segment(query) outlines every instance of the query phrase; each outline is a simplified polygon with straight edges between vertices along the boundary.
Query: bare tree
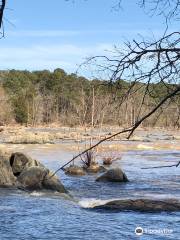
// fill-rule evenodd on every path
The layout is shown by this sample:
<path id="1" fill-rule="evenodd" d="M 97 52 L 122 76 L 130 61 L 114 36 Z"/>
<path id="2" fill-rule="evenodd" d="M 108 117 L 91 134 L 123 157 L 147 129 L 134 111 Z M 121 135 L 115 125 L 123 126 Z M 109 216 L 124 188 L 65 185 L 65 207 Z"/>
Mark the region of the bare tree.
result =
<path id="1" fill-rule="evenodd" d="M 129 94 L 133 94 L 137 91 L 138 85 L 140 89 L 144 89 L 141 101 L 136 118 L 133 125 L 101 140 L 92 146 L 76 156 L 66 164 L 57 170 L 56 172 L 63 168 L 72 161 L 88 151 L 96 147 L 103 142 L 123 133 L 128 133 L 127 138 L 128 139 L 132 136 L 133 132 L 147 119 L 161 108 L 163 104 L 173 101 L 178 98 L 179 100 L 180 90 L 180 32 L 178 28 L 177 31 L 169 32 L 168 25 L 169 21 L 178 20 L 180 9 L 180 0 L 140 0 L 138 3 L 140 7 L 145 8 L 150 4 L 149 13 L 162 15 L 165 19 L 166 25 L 166 29 L 163 35 L 158 39 L 153 38 L 151 39 L 146 39 L 142 36 L 138 39 L 134 39 L 130 42 L 126 42 L 123 50 L 117 47 L 114 50 L 114 56 L 95 56 L 88 59 L 85 64 L 90 64 L 98 67 L 98 71 L 107 72 L 107 76 L 110 75 L 110 83 L 123 79 L 131 83 L 129 88 L 125 94 L 121 98 L 120 105 L 128 99 Z M 143 107 L 147 98 L 154 96 L 153 84 L 161 84 L 161 86 L 165 87 L 164 95 L 159 97 L 152 108 L 146 112 L 143 111 Z M 118 1 L 118 2 L 116 7 L 120 8 L 123 1 Z"/>
<path id="2" fill-rule="evenodd" d="M 163 35 L 158 39 L 153 38 L 149 39 L 146 39 L 142 36 L 137 39 L 134 39 L 130 42 L 126 42 L 123 50 L 115 46 L 114 56 L 96 56 L 87 60 L 87 64 L 94 64 L 98 67 L 100 71 L 107 72 L 110 77 L 110 83 L 123 79 L 131 83 L 129 88 L 125 94 L 121 98 L 120 105 L 126 101 L 130 94 L 133 94 L 143 87 L 144 91 L 142 97 L 141 102 L 138 109 L 136 109 L 136 117 L 133 116 L 133 125 L 101 140 L 93 146 L 74 157 L 70 162 L 92 149 L 96 147 L 103 142 L 123 133 L 128 133 L 127 138 L 129 139 L 137 127 L 162 107 L 163 104 L 168 102 L 175 101 L 175 99 L 179 98 L 180 92 L 180 32 L 179 30 L 171 32 L 168 25 L 170 21 L 178 21 L 180 12 L 180 0 L 137 0 L 137 2 L 141 8 L 148 9 L 151 15 L 160 15 L 165 18 L 166 28 Z M 152 108 L 145 112 L 144 112 L 143 107 L 147 99 L 155 95 L 153 87 L 153 84 L 160 84 L 166 88 L 164 95 L 159 97 Z M 2 4 L 0 6 L 0 27 L 2 27 L 2 19 L 6 1 L 2 0 Z M 117 0 L 117 7 L 121 7 L 123 0 Z M 63 165 L 60 169 L 64 169 Z"/>
<path id="3" fill-rule="evenodd" d="M 6 3 L 6 0 L 1 0 L 0 5 L 0 30 L 2 28 L 3 24 L 3 15 Z"/>

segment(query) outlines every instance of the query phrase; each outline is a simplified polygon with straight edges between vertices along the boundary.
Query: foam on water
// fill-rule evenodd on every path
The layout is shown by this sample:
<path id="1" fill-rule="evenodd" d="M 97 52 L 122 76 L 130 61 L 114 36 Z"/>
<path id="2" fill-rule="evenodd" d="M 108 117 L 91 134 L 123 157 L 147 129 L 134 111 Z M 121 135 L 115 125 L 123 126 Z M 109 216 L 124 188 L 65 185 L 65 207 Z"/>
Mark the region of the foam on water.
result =
<path id="1" fill-rule="evenodd" d="M 42 192 L 32 191 L 34 192 L 30 193 L 30 196 L 37 196 L 35 197 L 43 196 L 45 194 Z"/>
<path id="2" fill-rule="evenodd" d="M 81 207 L 84 208 L 94 208 L 94 207 L 103 205 L 111 201 L 115 200 L 117 199 L 112 199 L 104 200 L 92 198 L 90 199 L 83 199 L 78 202 Z"/>
<path id="3" fill-rule="evenodd" d="M 0 211 L 14 211 L 17 210 L 13 207 L 8 206 L 4 206 L 0 205 Z"/>

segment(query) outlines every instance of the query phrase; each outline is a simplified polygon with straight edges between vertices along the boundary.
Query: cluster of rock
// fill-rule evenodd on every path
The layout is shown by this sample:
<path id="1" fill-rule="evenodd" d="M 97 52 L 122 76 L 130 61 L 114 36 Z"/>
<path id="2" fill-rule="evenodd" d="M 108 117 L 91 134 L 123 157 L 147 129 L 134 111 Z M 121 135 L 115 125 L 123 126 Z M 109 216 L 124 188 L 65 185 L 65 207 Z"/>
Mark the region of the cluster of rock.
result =
<path id="1" fill-rule="evenodd" d="M 38 161 L 22 153 L 18 152 L 12 153 L 7 152 L 5 153 L 0 153 L 0 187 L 12 187 L 19 188 L 27 190 L 39 190 L 46 189 L 56 191 L 63 193 L 67 192 L 63 185 L 57 176 L 52 173 L 51 171 Z M 65 169 L 65 173 L 71 175 L 77 176 L 81 176 L 87 174 L 100 173 L 104 173 L 95 180 L 98 181 L 123 182 L 128 181 L 127 177 L 123 171 L 119 168 L 113 168 L 108 170 L 102 166 L 96 163 L 92 163 L 89 167 L 70 166 Z"/>
<path id="2" fill-rule="evenodd" d="M 49 190 L 56 191 L 60 193 L 67 193 L 67 191 L 64 187 L 59 178 L 55 175 L 41 163 L 24 154 L 19 152 L 13 153 L 0 153 L 0 187 L 10 187 L 19 188 L 25 190 Z M 161 211 L 180 211 L 180 201 L 175 199 L 166 199 L 160 200 L 156 199 L 118 199 L 116 200 L 110 200 L 103 204 L 99 204 L 94 206 L 95 209 L 103 209 L 119 211 L 125 210 L 140 211 L 148 211 L 152 212 Z M 66 173 L 69 174 L 79 176 L 83 175 L 87 173 L 98 173 L 104 170 L 104 173 L 97 178 L 96 181 L 105 182 L 127 182 L 128 179 L 125 173 L 119 168 L 112 168 L 108 170 L 99 165 L 94 163 L 93 166 L 89 166 L 91 169 L 75 166 L 71 166 L 66 169 Z"/>
<path id="3" fill-rule="evenodd" d="M 67 192 L 63 185 L 59 179 L 56 175 L 52 176 L 53 174 L 51 171 L 38 161 L 33 159 L 30 157 L 25 155 L 25 154 L 18 152 L 10 154 L 0 154 L 0 187 L 14 187 L 23 189 L 28 190 L 42 190 L 44 189 L 56 191 L 61 193 L 65 193 Z"/>
<path id="4" fill-rule="evenodd" d="M 96 181 L 103 182 L 127 182 L 128 180 L 128 179 L 125 173 L 119 168 L 115 168 L 107 169 L 100 165 L 96 163 L 94 163 L 88 167 L 81 167 L 76 165 L 72 165 L 66 168 L 65 171 L 66 174 L 74 176 L 82 176 L 87 174 L 85 173 L 91 173 L 89 174 L 96 173 L 101 173 L 103 174 L 96 178 Z"/>
<path id="5" fill-rule="evenodd" d="M 75 165 L 73 165 L 75 164 L 71 165 L 65 169 L 65 173 L 68 175 L 81 176 L 86 175 L 86 173 L 93 173 L 91 174 L 95 173 L 102 172 L 106 171 L 106 167 L 105 169 L 104 167 L 99 165 L 98 163 L 94 162 L 92 162 L 88 167 L 85 163 L 83 167 Z"/>

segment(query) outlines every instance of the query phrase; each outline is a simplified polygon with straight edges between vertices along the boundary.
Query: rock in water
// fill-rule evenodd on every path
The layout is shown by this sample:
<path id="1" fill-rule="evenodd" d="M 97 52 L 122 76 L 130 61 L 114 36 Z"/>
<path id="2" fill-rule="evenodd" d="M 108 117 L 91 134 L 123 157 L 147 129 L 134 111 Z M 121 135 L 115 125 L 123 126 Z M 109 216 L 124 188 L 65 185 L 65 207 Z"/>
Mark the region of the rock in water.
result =
<path id="1" fill-rule="evenodd" d="M 89 165 L 91 166 L 85 167 L 85 170 L 89 173 L 98 173 L 100 170 L 100 165 L 97 163 L 94 162 Z"/>
<path id="2" fill-rule="evenodd" d="M 82 176 L 86 174 L 86 173 L 83 168 L 75 165 L 72 165 L 70 166 L 65 169 L 65 174 L 69 175 L 78 176 Z"/>
<path id="3" fill-rule="evenodd" d="M 16 152 L 17 153 L 13 153 L 10 158 L 10 164 L 12 168 L 13 173 L 16 177 L 17 176 L 22 172 L 25 167 L 27 163 L 31 161 L 31 159 L 22 153 Z"/>
<path id="4" fill-rule="evenodd" d="M 110 210 L 123 211 L 125 210 L 145 212 L 153 212 L 172 211 L 180 211 L 180 201 L 176 199 L 123 199 L 107 201 L 105 204 L 100 204 L 95 206 L 94 208 L 97 209 L 103 209 Z"/>
<path id="5" fill-rule="evenodd" d="M 17 153 L 13 153 L 10 158 L 10 164 L 12 168 L 13 174 L 16 176 L 18 176 L 24 169 L 28 167 L 37 166 L 44 167 L 41 163 L 24 154 L 20 152 L 15 152 Z"/>
<path id="6" fill-rule="evenodd" d="M 48 173 L 44 179 L 42 183 L 42 186 L 43 188 L 55 191 L 62 193 L 66 193 L 68 192 L 63 185 L 59 179 L 56 175 L 53 175 L 53 172 L 48 172 Z"/>
<path id="7" fill-rule="evenodd" d="M 8 158 L 5 156 L 0 156 L 0 187 L 12 186 L 16 185 L 16 177 L 14 176 L 10 165 L 9 158 Z"/>
<path id="8" fill-rule="evenodd" d="M 111 165 L 113 160 L 111 157 L 104 157 L 103 161 L 103 165 Z"/>
<path id="9" fill-rule="evenodd" d="M 42 189 L 42 183 L 45 177 L 48 173 L 48 171 L 47 169 L 42 167 L 35 166 L 33 167 L 29 167 L 24 169 L 17 178 L 17 181 L 21 184 L 23 188 L 26 188 L 30 190 Z"/>
<path id="10" fill-rule="evenodd" d="M 127 182 L 128 180 L 128 179 L 125 173 L 119 168 L 115 168 L 107 170 L 107 172 L 106 172 L 97 178 L 96 181 L 107 182 L 107 181 L 110 182 Z"/>
<path id="11" fill-rule="evenodd" d="M 67 193 L 67 192 L 63 185 L 56 175 L 52 176 L 52 174 L 49 169 L 48 169 L 42 164 L 39 161 L 35 160 L 28 156 L 22 153 L 18 152 L 17 152 L 10 155 L 4 155 L 0 153 L 0 186 L 7 186 L 11 187 L 14 186 L 27 189 L 34 190 L 46 189 L 54 191 L 57 191 L 61 193 Z"/>

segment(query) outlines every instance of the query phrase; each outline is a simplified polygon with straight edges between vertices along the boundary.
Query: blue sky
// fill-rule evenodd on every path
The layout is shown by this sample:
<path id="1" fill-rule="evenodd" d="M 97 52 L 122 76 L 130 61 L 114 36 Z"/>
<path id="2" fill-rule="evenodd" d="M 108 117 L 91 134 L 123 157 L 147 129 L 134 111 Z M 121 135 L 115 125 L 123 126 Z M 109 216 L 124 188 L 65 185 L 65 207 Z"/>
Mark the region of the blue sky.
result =
<path id="1" fill-rule="evenodd" d="M 123 9 L 118 11 L 113 8 L 118 0 L 69 0 L 69 2 L 62 0 L 50 0 L 52 1 L 36 0 L 27 1 L 21 0 L 8 0 L 7 7 L 5 13 L 4 25 L 5 29 L 5 38 L 0 40 L 0 69 L 24 69 L 33 70 L 63 68 L 68 72 L 72 72 L 76 71 L 78 64 L 82 63 L 86 57 L 92 56 L 98 54 L 105 54 L 106 51 L 112 49 L 113 45 L 117 45 L 121 48 L 123 43 L 126 39 L 130 40 L 140 34 L 150 37 L 154 34 L 157 38 L 164 30 L 163 19 L 160 17 L 152 17 L 148 14 L 136 4 L 136 0 L 123 1 Z M 169 28 L 175 28 L 175 25 Z"/>

